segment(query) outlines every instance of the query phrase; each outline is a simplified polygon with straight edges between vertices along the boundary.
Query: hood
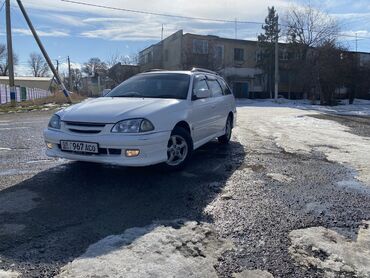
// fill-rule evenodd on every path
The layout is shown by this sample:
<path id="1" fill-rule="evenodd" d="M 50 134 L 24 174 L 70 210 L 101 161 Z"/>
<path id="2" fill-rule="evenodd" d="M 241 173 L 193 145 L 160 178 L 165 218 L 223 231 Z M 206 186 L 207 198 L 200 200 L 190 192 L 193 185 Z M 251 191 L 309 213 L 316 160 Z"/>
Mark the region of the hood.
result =
<path id="1" fill-rule="evenodd" d="M 140 117 L 147 117 L 159 110 L 173 106 L 185 101 L 186 100 L 170 99 L 146 98 L 131 98 L 104 97 L 86 101 L 69 107 L 63 110 L 58 113 L 62 120 L 63 121 L 93 122 L 96 123 L 115 123 L 122 120 Z"/>

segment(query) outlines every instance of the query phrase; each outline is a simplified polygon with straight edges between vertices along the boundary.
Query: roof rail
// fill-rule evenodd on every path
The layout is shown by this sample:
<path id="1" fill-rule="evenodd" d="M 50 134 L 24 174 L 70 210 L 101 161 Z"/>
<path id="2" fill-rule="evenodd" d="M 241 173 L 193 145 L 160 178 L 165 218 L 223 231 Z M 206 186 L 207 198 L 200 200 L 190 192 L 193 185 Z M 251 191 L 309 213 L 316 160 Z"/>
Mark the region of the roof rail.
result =
<path id="1" fill-rule="evenodd" d="M 218 73 L 207 69 L 201 68 L 195 68 L 195 67 L 190 71 L 193 72 L 202 72 L 209 73 L 213 74 L 218 75 Z"/>
<path id="2" fill-rule="evenodd" d="M 164 69 L 150 69 L 143 72 L 151 72 L 160 71 L 164 71 Z"/>

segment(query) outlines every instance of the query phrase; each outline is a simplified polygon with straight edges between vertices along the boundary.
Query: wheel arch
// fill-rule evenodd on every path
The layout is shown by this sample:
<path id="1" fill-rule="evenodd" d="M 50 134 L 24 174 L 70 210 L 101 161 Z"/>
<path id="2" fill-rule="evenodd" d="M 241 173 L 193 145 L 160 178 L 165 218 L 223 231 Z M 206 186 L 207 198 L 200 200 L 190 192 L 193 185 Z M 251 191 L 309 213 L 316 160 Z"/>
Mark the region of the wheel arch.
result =
<path id="1" fill-rule="evenodd" d="M 182 120 L 182 121 L 177 122 L 174 127 L 174 128 L 179 127 L 183 128 L 188 132 L 191 137 L 192 135 L 192 134 L 190 126 L 186 121 Z"/>

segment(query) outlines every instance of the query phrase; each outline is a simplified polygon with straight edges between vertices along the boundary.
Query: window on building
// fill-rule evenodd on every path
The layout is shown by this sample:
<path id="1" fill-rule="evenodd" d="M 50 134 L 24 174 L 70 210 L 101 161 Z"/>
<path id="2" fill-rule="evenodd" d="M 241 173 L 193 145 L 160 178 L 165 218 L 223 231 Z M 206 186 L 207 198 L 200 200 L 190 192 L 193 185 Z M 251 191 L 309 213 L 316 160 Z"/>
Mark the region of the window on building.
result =
<path id="1" fill-rule="evenodd" d="M 257 50 L 256 53 L 256 61 L 257 63 L 261 61 L 262 61 L 264 55 L 262 50 Z"/>
<path id="2" fill-rule="evenodd" d="M 279 54 L 279 59 L 283 61 L 287 61 L 289 59 L 289 55 L 288 51 L 282 50 L 284 51 L 280 51 Z"/>
<path id="3" fill-rule="evenodd" d="M 153 58 L 152 52 L 149 52 L 147 56 L 147 63 L 151 63 L 152 62 L 152 58 Z"/>
<path id="4" fill-rule="evenodd" d="M 234 60 L 237 61 L 244 61 L 244 49 L 238 48 L 234 48 Z"/>
<path id="5" fill-rule="evenodd" d="M 208 42 L 209 41 L 205 40 L 194 39 L 193 42 L 193 53 L 196 54 L 208 54 Z"/>
<path id="6" fill-rule="evenodd" d="M 223 93 L 222 89 L 220 85 L 217 81 L 217 80 L 213 79 L 215 80 L 208 80 L 207 82 L 211 90 L 213 98 L 214 97 L 222 96 L 223 94 Z"/>
<path id="7" fill-rule="evenodd" d="M 262 82 L 263 76 L 262 74 L 259 74 L 254 76 L 254 80 L 253 85 L 256 86 L 262 86 Z"/>
<path id="8" fill-rule="evenodd" d="M 224 46 L 222 45 L 216 45 L 214 49 L 214 58 L 219 61 L 222 61 L 224 57 Z"/>

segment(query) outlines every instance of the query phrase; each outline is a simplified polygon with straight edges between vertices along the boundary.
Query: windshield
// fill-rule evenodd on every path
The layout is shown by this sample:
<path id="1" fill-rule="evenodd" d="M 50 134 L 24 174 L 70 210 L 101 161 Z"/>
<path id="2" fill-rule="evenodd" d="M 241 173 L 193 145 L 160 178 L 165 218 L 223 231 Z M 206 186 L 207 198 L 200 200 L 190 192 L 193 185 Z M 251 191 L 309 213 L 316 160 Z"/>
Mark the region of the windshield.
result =
<path id="1" fill-rule="evenodd" d="M 186 99 L 187 97 L 190 79 L 190 76 L 186 74 L 168 74 L 161 73 L 157 74 L 150 74 L 138 75 L 131 78 L 125 81 L 115 88 L 109 93 L 105 97 L 136 97 L 159 98 L 163 98 Z"/>

